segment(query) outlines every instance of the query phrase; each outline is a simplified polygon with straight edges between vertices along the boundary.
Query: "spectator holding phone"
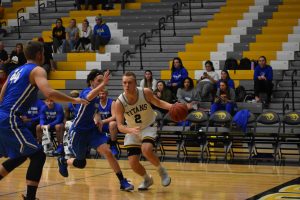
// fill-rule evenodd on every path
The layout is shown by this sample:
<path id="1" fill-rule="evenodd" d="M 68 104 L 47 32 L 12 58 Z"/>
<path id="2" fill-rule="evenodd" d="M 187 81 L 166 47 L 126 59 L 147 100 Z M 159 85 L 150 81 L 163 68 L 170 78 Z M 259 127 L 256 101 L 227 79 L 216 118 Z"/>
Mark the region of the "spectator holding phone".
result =
<path id="1" fill-rule="evenodd" d="M 197 88 L 196 88 L 201 98 L 201 101 L 212 101 L 213 96 L 211 95 L 215 88 L 215 86 L 219 78 L 218 74 L 215 71 L 213 64 L 210 60 L 209 60 L 205 62 L 205 67 L 206 71 L 203 74 L 198 81 Z"/>
<path id="2" fill-rule="evenodd" d="M 219 110 L 225 110 L 229 113 L 232 114 L 234 109 L 235 103 L 235 90 L 229 87 L 227 82 L 223 80 L 221 80 L 220 83 L 220 87 L 217 91 L 216 96 L 214 102 L 211 107 L 211 114 Z"/>

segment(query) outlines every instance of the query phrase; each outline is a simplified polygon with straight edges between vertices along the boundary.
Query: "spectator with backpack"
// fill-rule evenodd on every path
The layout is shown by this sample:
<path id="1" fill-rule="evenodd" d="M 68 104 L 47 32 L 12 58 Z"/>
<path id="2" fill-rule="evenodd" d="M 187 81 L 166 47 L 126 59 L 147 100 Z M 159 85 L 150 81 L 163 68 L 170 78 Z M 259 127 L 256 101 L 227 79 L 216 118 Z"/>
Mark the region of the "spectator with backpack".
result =
<path id="1" fill-rule="evenodd" d="M 255 67 L 254 74 L 254 87 L 255 99 L 257 102 L 261 102 L 260 95 L 264 93 L 265 94 L 267 95 L 266 101 L 264 102 L 267 106 L 270 103 L 273 86 L 272 79 L 273 81 L 273 72 L 272 67 L 266 64 L 267 62 L 266 57 L 264 56 L 260 56 L 258 61 L 258 65 Z"/>
<path id="2" fill-rule="evenodd" d="M 218 80 L 217 84 L 217 88 L 220 88 L 220 83 L 221 81 L 225 81 L 227 82 L 229 87 L 233 89 L 235 89 L 235 85 L 233 80 L 231 79 L 229 74 L 227 70 L 222 70 L 221 73 L 221 79 Z"/>

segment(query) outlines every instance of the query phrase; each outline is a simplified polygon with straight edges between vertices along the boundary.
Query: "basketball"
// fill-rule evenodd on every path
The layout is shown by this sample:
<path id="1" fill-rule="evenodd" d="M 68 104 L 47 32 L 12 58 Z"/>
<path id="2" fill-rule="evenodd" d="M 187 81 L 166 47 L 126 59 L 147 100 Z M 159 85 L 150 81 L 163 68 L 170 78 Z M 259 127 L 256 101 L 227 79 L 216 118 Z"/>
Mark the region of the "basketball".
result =
<path id="1" fill-rule="evenodd" d="M 169 111 L 169 114 L 172 120 L 176 122 L 184 121 L 186 118 L 188 114 L 188 109 L 186 104 L 180 103 L 177 103 L 173 104 Z"/>

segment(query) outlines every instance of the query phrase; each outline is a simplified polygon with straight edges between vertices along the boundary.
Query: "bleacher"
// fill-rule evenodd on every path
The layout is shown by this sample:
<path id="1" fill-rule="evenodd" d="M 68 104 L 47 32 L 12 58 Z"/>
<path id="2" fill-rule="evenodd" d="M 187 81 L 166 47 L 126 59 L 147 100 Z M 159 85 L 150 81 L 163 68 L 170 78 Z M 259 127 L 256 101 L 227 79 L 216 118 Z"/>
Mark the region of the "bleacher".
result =
<path id="1" fill-rule="evenodd" d="M 121 81 L 124 66 L 126 71 L 134 71 L 137 75 L 138 79 L 142 79 L 145 69 L 150 69 L 156 79 L 169 80 L 171 74 L 170 70 L 171 60 L 175 57 L 179 57 L 183 60 L 183 64 L 188 70 L 189 76 L 196 81 L 202 75 L 205 60 L 212 60 L 216 70 L 220 73 L 227 58 L 234 58 L 239 60 L 244 57 L 255 59 L 262 55 L 266 56 L 269 64 L 273 67 L 275 85 L 271 104 L 268 109 L 264 109 L 260 103 L 238 103 L 238 109 L 249 109 L 257 116 L 264 111 L 275 111 L 283 120 L 283 109 L 288 103 L 290 108 L 286 112 L 293 109 L 292 100 L 296 111 L 300 109 L 300 93 L 299 76 L 292 71 L 300 69 L 300 18 L 298 0 L 276 0 L 272 1 L 264 0 L 203 0 L 203 8 L 201 0 L 190 1 L 186 0 L 143 0 L 129 1 L 122 10 L 121 5 L 116 3 L 113 10 L 105 11 L 101 10 L 93 11 L 75 11 L 73 0 L 57 0 L 57 12 L 55 12 L 53 0 L 44 0 L 45 6 L 41 7 L 41 23 L 39 25 L 37 1 L 8 1 L 4 6 L 12 6 L 5 11 L 5 20 L 8 26 L 17 27 L 17 10 L 24 7 L 24 12 L 20 12 L 20 16 L 25 16 L 20 25 L 21 39 L 18 38 L 17 28 L 3 40 L 7 51 L 10 52 L 19 41 L 24 43 L 28 40 L 42 36 L 46 42 L 50 42 L 51 30 L 56 19 L 61 17 L 65 25 L 69 23 L 69 19 L 76 18 L 79 28 L 86 17 L 93 26 L 95 16 L 101 13 L 111 30 L 112 34 L 112 40 L 106 47 L 106 54 L 88 53 L 70 53 L 53 55 L 58 67 L 57 71 L 51 73 L 49 77 L 51 85 L 55 88 L 68 94 L 71 90 L 76 89 L 80 90 L 86 86 L 85 80 L 88 72 L 93 68 L 110 69 L 113 75 L 109 85 L 109 95 L 114 98 L 122 92 Z M 253 70 L 237 70 L 229 71 L 231 77 L 235 82 L 236 86 L 243 85 L 249 93 L 253 93 Z M 286 131 L 290 133 L 296 133 L 297 128 L 286 126 Z M 145 46 L 139 40 L 142 33 L 146 33 Z M 238 152 L 243 148 L 235 142 L 234 149 Z M 178 145 L 176 141 L 172 147 L 168 147 L 178 152 Z M 269 129 L 260 123 L 263 132 Z M 294 88 L 294 99 L 292 99 L 292 84 Z M 270 130 L 275 130 L 277 126 L 273 125 Z M 122 57 L 131 62 L 123 62 Z M 176 29 L 174 33 L 173 18 Z M 295 157 L 287 156 L 288 160 Z M 183 147 L 179 151 L 186 151 Z M 295 82 L 291 81 L 292 75 Z M 292 151 L 298 153 L 297 149 Z M 288 91 L 289 96 L 285 97 Z M 211 146 L 210 151 L 215 147 Z M 142 51 L 140 55 L 140 45 Z M 238 133 L 238 137 L 243 135 Z"/>

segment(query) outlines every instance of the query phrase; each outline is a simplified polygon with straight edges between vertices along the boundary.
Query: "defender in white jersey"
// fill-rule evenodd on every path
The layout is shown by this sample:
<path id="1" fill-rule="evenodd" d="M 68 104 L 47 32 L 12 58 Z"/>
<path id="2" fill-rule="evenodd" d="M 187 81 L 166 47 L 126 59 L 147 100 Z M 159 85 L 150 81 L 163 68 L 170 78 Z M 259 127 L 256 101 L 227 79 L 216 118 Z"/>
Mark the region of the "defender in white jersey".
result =
<path id="1" fill-rule="evenodd" d="M 126 134 L 124 144 L 127 149 L 128 155 L 129 163 L 134 172 L 138 174 L 144 178 L 144 180 L 138 188 L 140 190 L 147 190 L 153 183 L 152 177 L 146 171 L 139 161 L 141 152 L 147 159 L 150 162 L 156 167 L 158 172 L 161 177 L 162 186 L 167 186 L 171 183 L 171 179 L 168 174 L 165 168 L 163 168 L 157 156 L 153 153 L 153 149 L 156 136 L 157 128 L 151 126 L 155 121 L 156 115 L 151 106 L 153 104 L 158 107 L 168 110 L 170 109 L 172 105 L 155 97 L 150 89 L 146 88 L 137 88 L 136 77 L 134 73 L 130 72 L 126 72 L 123 76 L 122 81 L 124 92 L 118 98 L 115 105 L 116 111 L 116 118 L 119 131 Z M 124 123 L 124 118 L 126 121 L 127 126 Z"/>

